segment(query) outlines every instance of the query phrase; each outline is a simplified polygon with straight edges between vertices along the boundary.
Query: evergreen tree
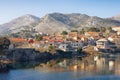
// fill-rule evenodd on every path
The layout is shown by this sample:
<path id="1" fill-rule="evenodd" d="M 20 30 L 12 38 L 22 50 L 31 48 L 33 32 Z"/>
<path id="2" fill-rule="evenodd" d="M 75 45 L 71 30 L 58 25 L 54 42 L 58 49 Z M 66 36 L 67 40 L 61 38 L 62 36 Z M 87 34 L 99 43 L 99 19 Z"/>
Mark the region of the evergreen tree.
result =
<path id="1" fill-rule="evenodd" d="M 67 35 L 69 33 L 66 31 L 62 31 L 61 35 L 62 34 L 63 35 Z"/>
<path id="2" fill-rule="evenodd" d="M 4 37 L 0 37 L 0 50 L 8 49 L 10 44 L 10 40 L 8 38 Z"/>

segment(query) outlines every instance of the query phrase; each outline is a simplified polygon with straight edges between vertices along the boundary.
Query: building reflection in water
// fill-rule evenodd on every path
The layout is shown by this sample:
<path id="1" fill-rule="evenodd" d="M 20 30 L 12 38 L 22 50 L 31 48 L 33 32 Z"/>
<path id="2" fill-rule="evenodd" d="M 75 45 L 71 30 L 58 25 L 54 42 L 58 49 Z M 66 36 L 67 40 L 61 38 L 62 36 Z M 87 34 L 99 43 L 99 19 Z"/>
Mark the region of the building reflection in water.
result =
<path id="1" fill-rule="evenodd" d="M 120 75 L 120 56 L 117 56 L 117 59 L 115 61 L 115 73 L 116 75 Z"/>
<path id="2" fill-rule="evenodd" d="M 120 75 L 120 58 L 118 55 L 117 58 L 111 57 L 102 56 L 96 55 L 98 56 L 91 56 L 85 57 L 81 59 L 77 58 L 70 59 L 58 60 L 54 60 L 50 61 L 45 64 L 40 64 L 40 65 L 35 67 L 35 69 L 46 72 L 55 72 L 53 71 L 57 72 L 56 71 L 60 72 L 67 71 L 74 71 L 76 76 L 77 74 L 78 76 L 78 72 L 82 72 L 79 74 L 82 76 L 88 75 L 86 74 L 91 75 L 106 75 L 110 74 L 108 75 L 113 74 Z"/>
<path id="3" fill-rule="evenodd" d="M 113 71 L 115 66 L 114 65 L 115 62 L 113 61 L 109 61 L 109 70 L 112 71 Z"/>

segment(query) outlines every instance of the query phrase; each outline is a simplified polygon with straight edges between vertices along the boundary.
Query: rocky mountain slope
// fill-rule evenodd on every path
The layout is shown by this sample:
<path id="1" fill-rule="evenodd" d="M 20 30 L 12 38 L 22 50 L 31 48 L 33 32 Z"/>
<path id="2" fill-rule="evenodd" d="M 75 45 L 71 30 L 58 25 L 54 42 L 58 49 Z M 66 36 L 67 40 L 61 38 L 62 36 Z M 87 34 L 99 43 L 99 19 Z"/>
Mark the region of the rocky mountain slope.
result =
<path id="1" fill-rule="evenodd" d="M 31 29 L 35 29 L 37 31 L 47 33 L 53 33 L 60 32 L 64 30 L 70 31 L 68 30 L 76 29 L 80 30 L 81 28 L 92 27 L 105 27 L 116 26 L 120 26 L 120 18 L 118 16 L 113 18 L 114 17 L 110 18 L 102 18 L 94 16 L 89 16 L 85 14 L 80 14 L 76 13 L 68 14 L 55 13 L 51 13 L 46 15 L 41 18 L 36 17 L 32 15 L 25 15 L 16 19 L 15 19 L 8 23 L 1 25 L 0 26 L 0 33 L 10 33 L 8 32 L 13 33 L 18 32 L 22 30 Z"/>
<path id="2" fill-rule="evenodd" d="M 82 28 L 91 27 L 103 27 L 116 26 L 120 25 L 120 22 L 115 20 L 109 19 L 106 18 L 106 19 L 101 18 L 93 16 L 89 16 L 84 14 L 74 14 L 76 13 L 71 14 L 67 14 L 55 13 L 51 13 L 53 14 L 49 14 L 43 17 L 39 23 L 35 28 L 36 28 L 36 30 L 43 32 L 49 33 L 52 32 L 57 32 L 65 30 L 79 29 L 78 30 Z"/>
<path id="3" fill-rule="evenodd" d="M 35 25 L 39 22 L 40 18 L 37 17 L 32 15 L 27 14 L 27 15 L 22 16 L 15 19 L 9 22 L 2 25 L 0 25 L 0 33 L 3 34 L 14 33 L 18 32 L 22 30 L 30 29 L 35 26 L 37 26 Z"/>

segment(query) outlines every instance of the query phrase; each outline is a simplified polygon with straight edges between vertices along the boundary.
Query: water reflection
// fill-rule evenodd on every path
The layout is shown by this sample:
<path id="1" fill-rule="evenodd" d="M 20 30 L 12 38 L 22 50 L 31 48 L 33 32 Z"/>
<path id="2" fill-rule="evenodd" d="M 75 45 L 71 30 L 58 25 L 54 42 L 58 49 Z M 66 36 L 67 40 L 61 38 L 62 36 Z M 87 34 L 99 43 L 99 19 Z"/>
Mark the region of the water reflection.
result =
<path id="1" fill-rule="evenodd" d="M 0 78 L 2 76 L 6 76 L 5 79 L 1 79 L 4 80 L 9 80 L 13 79 L 14 80 L 14 79 L 10 77 L 14 77 L 16 76 L 12 76 L 17 73 L 17 76 L 19 76 L 23 74 L 25 74 L 32 77 L 36 77 L 35 76 L 40 79 L 40 75 L 48 76 L 47 77 L 56 76 L 60 77 L 60 76 L 62 77 L 66 75 L 70 75 L 65 77 L 69 78 L 67 79 L 76 78 L 84 78 L 92 76 L 92 77 L 99 76 L 105 76 L 114 75 L 119 76 L 120 74 L 120 55 L 114 55 L 110 56 L 106 55 L 97 55 L 93 56 L 90 56 L 82 58 L 63 59 L 53 60 L 52 60 L 48 62 L 31 62 L 21 63 L 11 64 L 10 67 L 11 68 L 10 72 L 2 74 L 0 74 Z M 27 77 L 26 76 L 25 80 L 29 80 L 31 79 L 27 79 Z M 10 78 L 12 79 L 8 79 L 8 77 Z M 35 79 L 33 80 L 37 80 L 39 79 Z M 32 72 L 29 71 L 32 70 Z M 33 75 L 34 72 L 35 75 Z M 38 74 L 39 76 L 37 76 Z M 61 78 L 60 80 L 62 80 Z M 21 74 L 18 74 L 19 73 Z M 32 76 L 31 75 L 32 73 Z"/>
<path id="2" fill-rule="evenodd" d="M 112 74 L 117 74 L 115 73 L 116 69 L 117 69 L 118 72 L 118 67 L 116 68 L 115 67 L 119 65 L 118 64 L 117 61 L 118 63 L 120 60 L 118 61 L 117 60 L 116 58 L 110 58 L 109 56 L 109 58 L 98 56 L 88 56 L 90 57 L 85 57 L 81 59 L 77 58 L 70 59 L 58 60 L 52 60 L 46 63 L 39 64 L 38 66 L 35 66 L 35 69 L 38 70 L 45 72 L 58 72 L 73 71 L 80 71 L 90 73 L 90 75 L 103 75 L 107 74 L 105 75 Z M 119 59 L 119 56 L 118 57 Z"/>

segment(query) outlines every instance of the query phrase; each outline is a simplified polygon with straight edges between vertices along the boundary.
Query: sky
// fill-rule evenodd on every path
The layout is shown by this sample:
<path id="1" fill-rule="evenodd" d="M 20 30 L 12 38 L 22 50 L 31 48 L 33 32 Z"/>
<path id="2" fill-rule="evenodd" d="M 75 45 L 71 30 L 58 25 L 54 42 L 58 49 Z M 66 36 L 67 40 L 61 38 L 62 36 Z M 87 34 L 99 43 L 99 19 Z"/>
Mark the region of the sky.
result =
<path id="1" fill-rule="evenodd" d="M 56 12 L 63 13 L 77 13 L 86 14 L 92 16 L 96 16 L 100 17 L 105 18 L 120 14 L 120 0 L 0 0 L 0 24 L 2 24 L 8 22 L 13 19 L 21 16 L 27 14 L 35 15 L 36 16 L 41 17 L 47 14 Z"/>

